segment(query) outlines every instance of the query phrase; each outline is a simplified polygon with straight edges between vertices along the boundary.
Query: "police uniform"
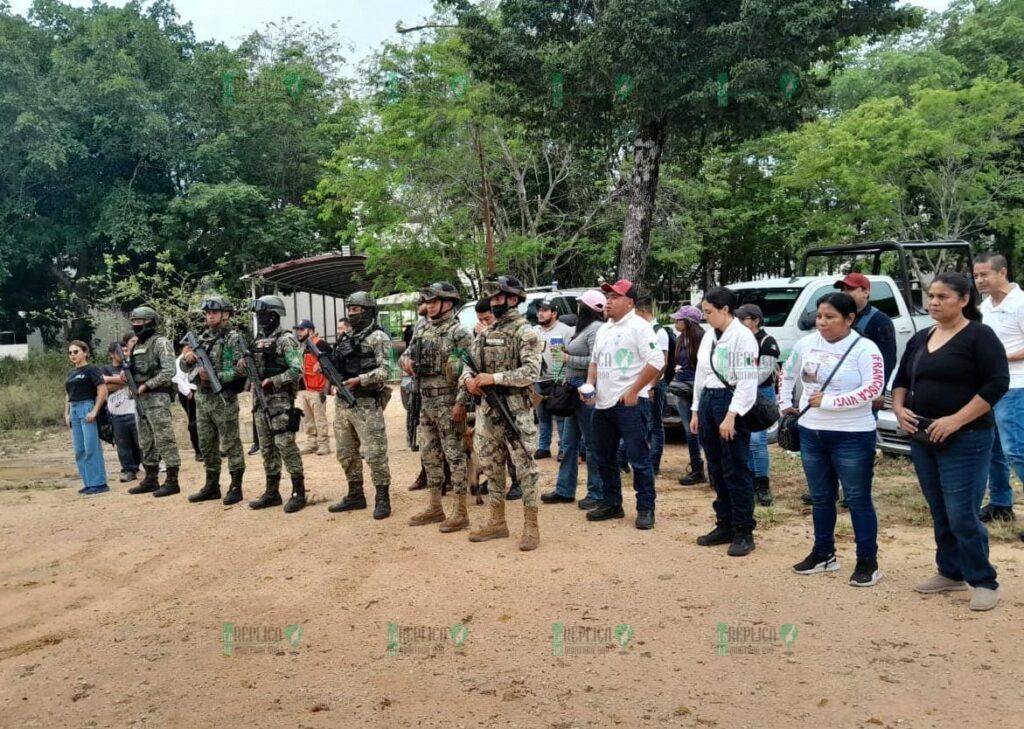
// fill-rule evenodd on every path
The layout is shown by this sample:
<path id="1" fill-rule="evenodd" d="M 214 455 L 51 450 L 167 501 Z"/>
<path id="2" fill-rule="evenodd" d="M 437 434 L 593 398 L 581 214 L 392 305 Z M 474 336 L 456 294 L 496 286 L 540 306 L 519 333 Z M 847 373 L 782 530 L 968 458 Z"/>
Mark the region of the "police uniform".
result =
<path id="1" fill-rule="evenodd" d="M 338 396 L 335 405 L 334 432 L 337 458 L 346 476 L 348 492 L 341 501 L 328 508 L 332 513 L 366 508 L 363 467 L 360 452 L 364 454 L 375 490 L 374 519 L 383 519 L 390 515 L 390 474 L 387 453 L 388 446 L 383 412 L 390 397 L 390 391 L 385 385 L 389 377 L 390 337 L 376 322 L 376 302 L 367 292 L 355 292 L 347 300 L 347 306 L 361 306 L 368 313 L 365 317 L 349 314 L 354 331 L 342 335 L 331 352 L 331 360 L 344 380 L 358 378 L 359 382 L 353 393 L 357 403 L 351 407 Z M 367 323 L 357 330 L 361 318 L 365 318 Z"/>
<path id="2" fill-rule="evenodd" d="M 461 365 L 457 352 L 469 349 L 473 339 L 454 316 L 454 308 L 459 302 L 458 292 L 452 284 L 442 281 L 423 291 L 422 300 L 426 302 L 437 300 L 452 302 L 452 308 L 435 320 L 429 320 L 414 333 L 408 357 L 415 368 L 421 400 L 420 418 L 416 436 L 431 498 L 426 510 L 412 517 L 408 523 L 413 526 L 442 522 L 439 528 L 441 532 L 452 532 L 469 526 L 467 506 L 467 461 L 464 443 L 465 421 L 454 423 L 453 408 L 457 403 L 464 407 L 471 401 L 468 392 L 458 386 Z M 454 488 L 453 505 L 446 520 L 442 504 L 442 485 L 445 475 L 445 460 L 449 467 L 451 482 Z"/>
<path id="3" fill-rule="evenodd" d="M 541 369 L 542 357 L 542 343 L 538 335 L 513 304 L 495 320 L 494 324 L 476 337 L 473 344 L 474 359 L 484 373 L 492 373 L 499 394 L 503 395 L 521 435 L 522 445 L 507 442 L 508 437 L 498 414 L 483 400 L 477 410 L 474 438 L 474 447 L 481 471 L 487 478 L 491 522 L 470 533 L 470 541 L 482 541 L 509 536 L 505 516 L 505 462 L 509 458 L 514 465 L 523 491 L 524 527 L 520 550 L 534 549 L 539 544 L 537 469 L 531 455 L 537 446 L 538 430 L 533 418 L 532 391 Z M 497 294 L 516 295 L 521 302 L 525 297 L 525 291 L 518 280 L 503 275 L 495 281 L 485 283 L 484 293 L 493 300 Z M 471 375 L 464 371 L 463 382 Z"/>
<path id="4" fill-rule="evenodd" d="M 153 492 L 154 496 L 161 497 L 179 493 L 178 477 L 180 466 L 180 456 L 174 433 L 171 412 L 171 394 L 174 388 L 173 380 L 176 370 L 173 346 L 167 337 L 154 333 L 159 320 L 155 311 L 149 307 L 139 307 L 132 311 L 129 318 L 133 320 L 142 319 L 148 322 L 140 327 L 132 325 L 138 338 L 130 355 L 131 367 L 136 383 L 140 388 L 145 384 L 145 392 L 140 395 L 138 403 L 139 416 L 138 420 L 139 438 L 146 475 L 143 481 L 128 492 L 133 494 Z M 159 463 L 163 459 L 167 469 L 164 485 L 158 486 Z"/>

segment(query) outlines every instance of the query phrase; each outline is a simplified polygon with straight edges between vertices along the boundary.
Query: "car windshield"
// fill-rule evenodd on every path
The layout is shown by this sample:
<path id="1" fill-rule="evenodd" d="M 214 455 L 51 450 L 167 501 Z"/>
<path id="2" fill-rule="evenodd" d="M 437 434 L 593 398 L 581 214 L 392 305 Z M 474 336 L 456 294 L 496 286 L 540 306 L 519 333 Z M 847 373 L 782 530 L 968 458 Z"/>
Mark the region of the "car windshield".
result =
<path id="1" fill-rule="evenodd" d="M 793 306 L 803 289 L 796 287 L 786 287 L 784 288 L 759 288 L 739 289 L 735 290 L 740 305 L 747 304 L 755 304 L 760 308 L 764 316 L 764 327 L 779 327 L 785 325 Z"/>

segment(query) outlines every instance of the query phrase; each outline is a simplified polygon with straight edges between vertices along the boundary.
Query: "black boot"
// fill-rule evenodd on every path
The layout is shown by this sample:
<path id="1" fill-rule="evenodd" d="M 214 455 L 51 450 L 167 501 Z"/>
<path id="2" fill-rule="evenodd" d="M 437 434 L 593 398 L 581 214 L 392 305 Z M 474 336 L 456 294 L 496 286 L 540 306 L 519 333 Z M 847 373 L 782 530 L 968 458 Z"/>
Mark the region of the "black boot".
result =
<path id="1" fill-rule="evenodd" d="M 373 518 L 377 520 L 388 518 L 391 514 L 391 509 L 389 493 L 389 486 L 384 486 L 380 487 L 376 487 L 376 491 L 375 506 L 373 514 Z"/>
<path id="2" fill-rule="evenodd" d="M 166 475 L 164 484 L 152 494 L 155 497 L 162 497 L 180 493 L 180 488 L 178 482 L 178 478 L 179 468 L 167 466 Z"/>
<path id="3" fill-rule="evenodd" d="M 366 509 L 367 505 L 363 489 L 363 485 L 361 484 L 349 484 L 349 489 L 347 495 L 339 502 L 328 507 L 328 511 L 334 513 L 351 510 Z"/>
<path id="4" fill-rule="evenodd" d="M 282 505 L 282 500 L 279 491 L 280 480 L 281 478 L 280 474 L 272 475 L 266 475 L 266 486 L 264 494 L 260 496 L 256 501 L 249 502 L 249 507 L 255 510 Z"/>
<path id="5" fill-rule="evenodd" d="M 244 470 L 239 470 L 230 474 L 231 480 L 227 493 L 224 498 L 222 503 L 225 505 L 232 505 L 239 502 L 243 499 L 243 493 L 242 488 L 243 482 Z"/>
<path id="6" fill-rule="evenodd" d="M 712 546 L 731 543 L 734 538 L 734 532 L 732 528 L 726 525 L 716 524 L 715 528 L 710 532 L 697 538 L 697 544 L 701 546 Z"/>
<path id="7" fill-rule="evenodd" d="M 773 497 L 770 488 L 769 477 L 754 477 L 754 491 L 757 504 L 764 506 L 771 506 L 773 502 Z"/>
<path id="8" fill-rule="evenodd" d="M 520 486 L 517 482 L 513 482 L 512 486 L 508 491 L 506 495 L 506 500 L 518 500 L 523 498 L 523 493 Z"/>
<path id="9" fill-rule="evenodd" d="M 188 501 L 194 503 L 218 499 L 221 497 L 221 493 L 219 483 L 219 472 L 206 471 L 206 481 L 201 490 L 189 496 Z"/>
<path id="10" fill-rule="evenodd" d="M 145 478 L 137 485 L 127 490 L 129 494 L 139 494 L 156 492 L 159 488 L 159 484 L 158 480 L 159 470 L 158 466 L 145 466 Z"/>
<path id="11" fill-rule="evenodd" d="M 746 531 L 744 532 L 737 532 L 734 537 L 727 552 L 729 556 L 738 557 L 742 557 L 747 555 L 755 549 L 755 544 L 752 532 Z"/>
<path id="12" fill-rule="evenodd" d="M 283 509 L 285 513 L 293 513 L 298 511 L 305 507 L 306 503 L 306 496 L 304 484 L 304 474 L 292 475 L 291 478 L 293 489 L 290 497 Z"/>
<path id="13" fill-rule="evenodd" d="M 695 467 L 690 466 L 685 474 L 683 474 L 678 480 L 679 485 L 691 486 L 701 484 L 707 482 L 707 478 L 705 474 L 703 464 L 701 464 Z"/>

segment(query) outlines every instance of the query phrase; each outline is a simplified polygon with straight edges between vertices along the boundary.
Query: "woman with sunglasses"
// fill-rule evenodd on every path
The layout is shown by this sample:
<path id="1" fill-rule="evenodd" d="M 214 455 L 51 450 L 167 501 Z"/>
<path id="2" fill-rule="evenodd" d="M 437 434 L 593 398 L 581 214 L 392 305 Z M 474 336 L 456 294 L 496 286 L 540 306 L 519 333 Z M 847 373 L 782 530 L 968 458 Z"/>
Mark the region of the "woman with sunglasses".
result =
<path id="1" fill-rule="evenodd" d="M 109 491 L 98 428 L 96 420 L 105 405 L 107 390 L 101 370 L 96 366 L 89 363 L 90 347 L 84 342 L 75 339 L 68 345 L 68 355 L 74 367 L 66 379 L 65 388 L 67 393 L 64 417 L 65 424 L 71 431 L 76 463 L 83 482 L 83 488 L 78 492 L 87 495 L 95 495 Z"/>

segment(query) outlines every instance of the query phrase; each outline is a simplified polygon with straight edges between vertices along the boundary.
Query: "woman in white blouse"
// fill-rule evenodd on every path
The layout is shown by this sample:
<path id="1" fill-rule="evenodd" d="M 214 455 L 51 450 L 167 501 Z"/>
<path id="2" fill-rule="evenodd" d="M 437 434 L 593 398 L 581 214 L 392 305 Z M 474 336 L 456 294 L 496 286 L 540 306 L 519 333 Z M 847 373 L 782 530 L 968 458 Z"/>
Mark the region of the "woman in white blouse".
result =
<path id="1" fill-rule="evenodd" d="M 698 351 L 690 432 L 698 432 L 706 455 L 709 479 L 716 492 L 714 504 L 717 525 L 711 532 L 698 538 L 697 543 L 703 547 L 729 543 L 729 556 L 745 556 L 754 549 L 753 530 L 755 526 L 753 477 L 748 465 L 751 432 L 745 427 L 742 418 L 756 402 L 758 381 L 758 344 L 752 332 L 736 318 L 737 297 L 729 288 L 719 287 L 707 291 L 702 304 L 705 319 L 713 331 L 702 338 Z"/>
<path id="2" fill-rule="evenodd" d="M 807 410 L 798 420 L 802 463 L 812 499 L 812 516 L 815 536 L 812 552 L 792 569 L 801 575 L 833 571 L 840 569 L 835 552 L 836 499 L 840 481 L 848 504 L 855 535 L 857 563 L 849 584 L 869 588 L 880 579 L 877 561 L 877 518 L 871 496 L 876 436 L 876 425 L 871 404 L 882 394 L 884 383 L 884 364 L 878 346 L 851 329 L 857 312 L 855 301 L 846 293 L 829 293 L 818 301 L 815 333 L 798 341 L 784 367 L 780 397 L 783 414 L 796 413 L 793 398 L 797 378 L 803 385 L 799 408 Z"/>

